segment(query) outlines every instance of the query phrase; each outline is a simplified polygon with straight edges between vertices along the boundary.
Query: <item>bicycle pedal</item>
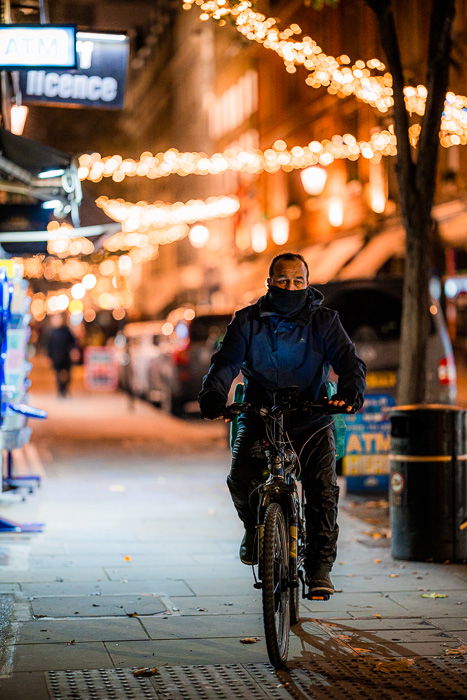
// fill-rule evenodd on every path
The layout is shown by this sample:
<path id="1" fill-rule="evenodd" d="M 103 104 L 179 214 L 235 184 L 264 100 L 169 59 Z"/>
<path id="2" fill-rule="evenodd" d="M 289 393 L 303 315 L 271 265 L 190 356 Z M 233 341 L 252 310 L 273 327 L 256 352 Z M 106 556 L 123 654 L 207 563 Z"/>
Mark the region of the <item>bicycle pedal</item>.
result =
<path id="1" fill-rule="evenodd" d="M 306 597 L 310 600 L 319 601 L 326 601 L 330 599 L 330 595 L 328 594 L 324 594 L 322 595 L 309 595 Z"/>

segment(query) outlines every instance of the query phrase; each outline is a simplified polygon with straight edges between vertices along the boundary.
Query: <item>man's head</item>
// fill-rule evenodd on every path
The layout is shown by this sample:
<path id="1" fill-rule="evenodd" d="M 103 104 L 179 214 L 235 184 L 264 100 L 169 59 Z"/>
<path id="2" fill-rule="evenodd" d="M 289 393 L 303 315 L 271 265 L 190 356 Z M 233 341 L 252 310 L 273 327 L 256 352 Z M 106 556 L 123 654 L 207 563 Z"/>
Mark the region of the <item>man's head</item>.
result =
<path id="1" fill-rule="evenodd" d="M 308 285 L 308 281 L 309 269 L 304 257 L 297 253 L 286 252 L 274 257 L 270 265 L 267 283 L 268 287 L 272 286 L 293 291 L 305 289 Z"/>

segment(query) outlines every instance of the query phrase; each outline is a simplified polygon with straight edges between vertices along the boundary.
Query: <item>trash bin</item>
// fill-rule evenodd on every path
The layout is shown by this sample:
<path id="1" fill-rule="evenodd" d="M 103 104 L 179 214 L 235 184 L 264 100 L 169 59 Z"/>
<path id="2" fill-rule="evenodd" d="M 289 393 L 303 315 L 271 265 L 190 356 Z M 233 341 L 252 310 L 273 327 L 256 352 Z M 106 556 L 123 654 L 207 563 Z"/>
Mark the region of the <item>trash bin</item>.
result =
<path id="1" fill-rule="evenodd" d="M 466 431 L 467 411 L 459 407 L 435 404 L 422 404 L 418 405 L 395 407 L 391 412 L 390 489 L 390 508 L 392 539 L 392 554 L 395 559 L 445 561 L 462 561 L 467 559 L 467 448 Z"/>

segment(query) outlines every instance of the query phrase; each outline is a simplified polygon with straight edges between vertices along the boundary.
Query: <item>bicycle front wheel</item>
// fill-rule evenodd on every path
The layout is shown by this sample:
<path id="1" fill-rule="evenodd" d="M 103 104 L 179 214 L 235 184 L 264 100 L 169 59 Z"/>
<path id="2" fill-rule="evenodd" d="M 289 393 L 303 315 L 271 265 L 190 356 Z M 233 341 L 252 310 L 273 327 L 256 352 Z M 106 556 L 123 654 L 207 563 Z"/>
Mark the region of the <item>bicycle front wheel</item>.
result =
<path id="1" fill-rule="evenodd" d="M 262 585 L 264 625 L 266 642 L 269 659 L 275 668 L 283 668 L 288 654 L 290 623 L 290 595 L 288 569 L 289 565 L 289 540 L 283 511 L 279 503 L 271 503 L 268 507 L 265 514 L 262 553 Z"/>

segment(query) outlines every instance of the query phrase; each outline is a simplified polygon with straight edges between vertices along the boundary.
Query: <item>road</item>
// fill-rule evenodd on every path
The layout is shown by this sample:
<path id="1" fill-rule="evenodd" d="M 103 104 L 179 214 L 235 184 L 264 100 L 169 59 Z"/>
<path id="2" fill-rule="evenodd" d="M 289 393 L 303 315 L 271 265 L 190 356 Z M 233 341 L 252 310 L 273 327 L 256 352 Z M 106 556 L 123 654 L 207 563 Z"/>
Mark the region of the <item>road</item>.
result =
<path id="1" fill-rule="evenodd" d="M 338 591 L 328 603 L 303 601 L 302 616 L 291 637 L 289 673 L 275 673 L 268 663 L 262 628 L 260 595 L 253 589 L 251 570 L 240 563 L 237 554 L 242 532 L 224 483 L 229 460 L 223 424 L 177 420 L 137 401 L 132 405 L 120 394 L 86 394 L 77 377 L 69 400 L 55 398 L 48 369 L 38 364 L 34 376 L 32 403 L 49 411 L 49 420 L 35 424 L 32 444 L 15 456 L 19 473 L 40 472 L 43 486 L 23 501 L 1 499 L 2 516 L 18 522 L 45 522 L 43 534 L 0 534 L 0 590 L 3 612 L 0 616 L 3 644 L 0 697 L 12 700 L 66 698 L 304 698 L 455 698 L 465 683 L 462 661 L 467 642 L 466 568 L 459 565 L 396 561 L 391 558 L 386 499 L 341 498 L 339 551 L 333 578 Z M 143 667 L 154 669 L 151 676 L 135 677 L 132 670 Z M 421 597 L 434 592 L 444 597 Z"/>

